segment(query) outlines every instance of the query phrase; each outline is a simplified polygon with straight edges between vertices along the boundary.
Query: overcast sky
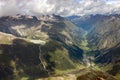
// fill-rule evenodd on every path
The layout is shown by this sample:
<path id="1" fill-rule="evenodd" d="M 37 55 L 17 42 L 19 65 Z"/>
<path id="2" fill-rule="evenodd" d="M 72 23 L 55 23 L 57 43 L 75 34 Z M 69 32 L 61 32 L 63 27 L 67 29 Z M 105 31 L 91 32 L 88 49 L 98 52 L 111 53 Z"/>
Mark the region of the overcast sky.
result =
<path id="1" fill-rule="evenodd" d="M 111 14 L 120 13 L 120 0 L 0 0 L 0 16 L 4 16 L 20 14 L 34 15 L 38 16 L 42 14 L 46 15 L 47 14 L 55 14 L 65 16 L 78 15 L 83 16 L 81 15 L 97 14 Z"/>

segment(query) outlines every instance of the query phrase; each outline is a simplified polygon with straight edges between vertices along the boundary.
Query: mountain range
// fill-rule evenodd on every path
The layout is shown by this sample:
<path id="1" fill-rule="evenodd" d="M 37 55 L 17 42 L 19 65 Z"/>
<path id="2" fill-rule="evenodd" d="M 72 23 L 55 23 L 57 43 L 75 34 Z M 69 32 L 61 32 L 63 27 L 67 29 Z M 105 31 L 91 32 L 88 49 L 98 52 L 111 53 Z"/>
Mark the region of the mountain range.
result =
<path id="1" fill-rule="evenodd" d="M 15 16 L 5 16 L 0 18 L 0 79 L 3 80 L 119 80 L 120 78 L 120 54 L 119 56 L 120 50 L 120 16 L 119 14 L 109 15 L 102 15 L 96 14 L 98 15 L 80 16 L 76 16 L 62 17 L 58 15 L 42 15 L 38 17 L 39 16 L 19 15 L 19 14 Z"/>

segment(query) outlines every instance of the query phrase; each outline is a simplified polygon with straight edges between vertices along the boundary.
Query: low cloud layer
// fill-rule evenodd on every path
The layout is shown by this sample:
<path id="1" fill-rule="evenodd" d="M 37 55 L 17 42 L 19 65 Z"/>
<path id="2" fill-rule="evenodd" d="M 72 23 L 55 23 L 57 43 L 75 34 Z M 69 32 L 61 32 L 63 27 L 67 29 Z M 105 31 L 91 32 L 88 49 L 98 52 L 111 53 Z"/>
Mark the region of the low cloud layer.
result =
<path id="1" fill-rule="evenodd" d="M 84 15 L 95 14 L 113 14 L 118 13 L 119 15 L 120 11 L 120 0 L 0 0 L 0 17 L 3 16 L 13 15 L 20 14 L 33 15 L 38 16 L 44 14 L 44 15 L 49 14 L 55 14 L 65 16 L 76 15 L 80 15 L 80 16 Z"/>

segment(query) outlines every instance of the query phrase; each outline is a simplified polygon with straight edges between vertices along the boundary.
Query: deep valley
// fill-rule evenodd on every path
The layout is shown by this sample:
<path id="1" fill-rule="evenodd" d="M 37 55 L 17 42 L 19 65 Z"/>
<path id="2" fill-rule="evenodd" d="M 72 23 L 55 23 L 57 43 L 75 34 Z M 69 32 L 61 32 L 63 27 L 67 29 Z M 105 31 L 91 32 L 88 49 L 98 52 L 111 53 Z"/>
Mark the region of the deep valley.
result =
<path id="1" fill-rule="evenodd" d="M 100 15 L 78 16 L 62 17 L 58 15 L 42 15 L 38 17 L 36 16 L 23 15 L 9 16 L 5 16 L 0 18 L 0 80 L 120 80 L 120 16 L 119 14 L 109 15 Z"/>

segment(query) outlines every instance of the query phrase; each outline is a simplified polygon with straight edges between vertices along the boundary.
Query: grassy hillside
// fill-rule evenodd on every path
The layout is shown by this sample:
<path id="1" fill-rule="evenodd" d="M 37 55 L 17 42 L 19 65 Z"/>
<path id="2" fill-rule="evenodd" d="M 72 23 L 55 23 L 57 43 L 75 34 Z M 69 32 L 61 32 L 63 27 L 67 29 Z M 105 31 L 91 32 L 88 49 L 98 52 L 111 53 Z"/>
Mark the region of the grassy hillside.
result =
<path id="1" fill-rule="evenodd" d="M 0 44 L 0 68 L 3 70 L 0 70 L 0 78 L 2 79 L 9 78 L 9 80 L 12 80 L 14 78 L 15 80 L 17 79 L 19 80 L 23 78 L 29 78 L 33 80 L 35 78 L 45 77 L 51 74 L 52 75 L 56 74 L 61 74 L 61 71 L 68 70 L 68 73 L 70 69 L 71 70 L 77 69 L 77 65 L 81 63 L 80 62 L 82 58 L 82 50 L 80 51 L 73 47 L 74 49 L 71 47 L 68 48 L 64 47 L 62 43 L 55 41 L 51 41 L 42 46 L 43 45 L 34 44 L 21 39 L 14 39 L 12 42 L 12 44 Z M 40 52 L 39 46 L 41 46 L 41 52 L 42 58 L 46 67 L 46 68 L 48 71 L 45 70 L 42 64 L 42 63 L 39 58 Z M 75 54 L 69 53 L 69 49 L 71 49 L 77 54 Z M 78 54 L 80 55 L 75 55 Z M 71 56 L 72 55 L 74 56 Z M 75 60 L 76 59 L 78 60 Z"/>

